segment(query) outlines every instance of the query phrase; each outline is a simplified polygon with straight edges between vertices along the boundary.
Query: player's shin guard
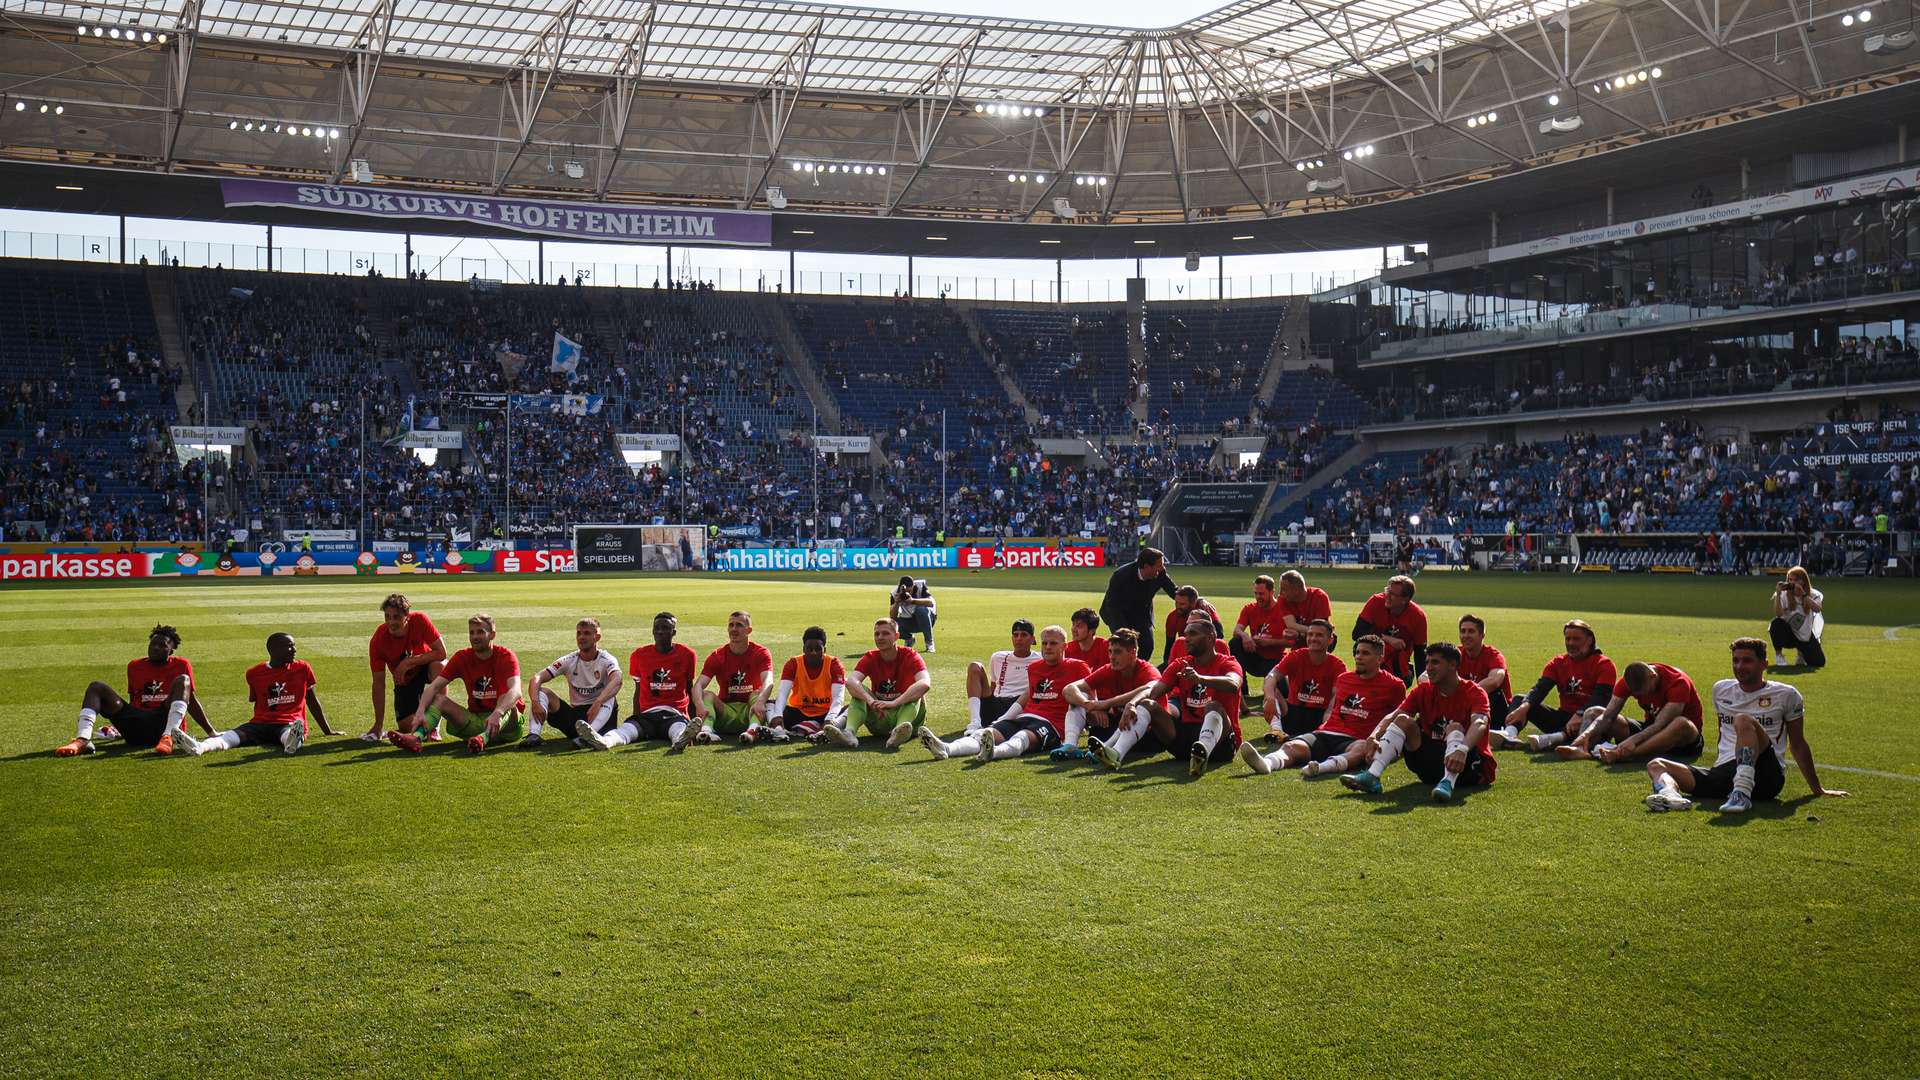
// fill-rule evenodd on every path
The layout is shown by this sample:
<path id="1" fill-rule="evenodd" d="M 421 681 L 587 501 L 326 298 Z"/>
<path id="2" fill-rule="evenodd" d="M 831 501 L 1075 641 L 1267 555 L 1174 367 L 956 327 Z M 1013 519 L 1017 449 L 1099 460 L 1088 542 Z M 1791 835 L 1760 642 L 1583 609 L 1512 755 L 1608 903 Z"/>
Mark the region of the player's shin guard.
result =
<path id="1" fill-rule="evenodd" d="M 1026 752 L 1032 740 L 1031 732 L 1021 731 L 994 747 L 993 756 L 994 760 L 1000 760 L 1019 757 Z"/>
<path id="2" fill-rule="evenodd" d="M 1150 728 L 1151 721 L 1150 714 L 1145 705 L 1134 705 L 1130 712 L 1132 723 L 1119 726 L 1114 736 L 1107 744 L 1117 761 L 1124 760 L 1125 756 L 1145 735 Z"/>
<path id="3" fill-rule="evenodd" d="M 1378 747 L 1367 768 L 1376 778 L 1382 776 L 1386 768 L 1399 757 L 1404 748 L 1407 736 L 1407 732 L 1396 724 L 1389 724 L 1378 743 Z"/>
<path id="4" fill-rule="evenodd" d="M 639 735 L 638 725 L 630 721 L 621 723 L 613 730 L 603 735 L 603 745 L 610 748 L 628 744 L 637 740 Z"/>
<path id="5" fill-rule="evenodd" d="M 1734 791 L 1751 798 L 1756 778 L 1755 764 L 1757 756 L 1754 748 L 1747 746 L 1740 746 L 1735 754 L 1737 763 L 1732 786 Z"/>
<path id="6" fill-rule="evenodd" d="M 79 711 L 76 732 L 76 739 L 91 741 L 93 736 L 97 717 L 96 711 L 89 708 L 83 708 Z"/>
<path id="7" fill-rule="evenodd" d="M 979 752 L 981 745 L 981 737 L 977 732 L 965 735 L 945 745 L 950 756 L 957 757 L 969 756 Z"/>
<path id="8" fill-rule="evenodd" d="M 983 726 L 982 713 L 982 703 L 980 698 L 969 697 L 968 701 L 970 717 L 966 730 L 970 734 Z"/>
<path id="9" fill-rule="evenodd" d="M 1065 720 L 1065 726 L 1063 740 L 1063 745 L 1067 747 L 1076 747 L 1086 727 L 1087 715 L 1084 707 L 1074 706 L 1068 709 Z"/>
<path id="10" fill-rule="evenodd" d="M 184 721 L 188 709 L 186 700 L 177 700 L 169 704 L 166 724 L 165 735 L 172 735 L 182 730 Z"/>
<path id="11" fill-rule="evenodd" d="M 1209 712 L 1203 721 L 1197 740 L 1205 749 L 1208 754 L 1212 753 L 1225 731 L 1225 719 L 1217 712 Z"/>

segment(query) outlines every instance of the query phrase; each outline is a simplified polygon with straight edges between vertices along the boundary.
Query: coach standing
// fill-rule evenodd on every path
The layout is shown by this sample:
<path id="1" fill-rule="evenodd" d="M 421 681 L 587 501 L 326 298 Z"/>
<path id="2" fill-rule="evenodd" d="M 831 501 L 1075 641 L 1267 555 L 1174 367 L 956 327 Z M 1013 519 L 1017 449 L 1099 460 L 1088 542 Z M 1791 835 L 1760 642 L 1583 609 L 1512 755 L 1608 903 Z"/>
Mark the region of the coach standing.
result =
<path id="1" fill-rule="evenodd" d="M 1111 629 L 1123 627 L 1132 629 L 1140 636 L 1140 655 L 1151 655 L 1155 620 L 1153 612 L 1154 594 L 1161 591 L 1173 598 L 1176 587 L 1166 573 L 1164 554 L 1153 547 L 1142 547 L 1136 559 L 1117 568 L 1111 576 L 1099 610 L 1100 619 Z"/>

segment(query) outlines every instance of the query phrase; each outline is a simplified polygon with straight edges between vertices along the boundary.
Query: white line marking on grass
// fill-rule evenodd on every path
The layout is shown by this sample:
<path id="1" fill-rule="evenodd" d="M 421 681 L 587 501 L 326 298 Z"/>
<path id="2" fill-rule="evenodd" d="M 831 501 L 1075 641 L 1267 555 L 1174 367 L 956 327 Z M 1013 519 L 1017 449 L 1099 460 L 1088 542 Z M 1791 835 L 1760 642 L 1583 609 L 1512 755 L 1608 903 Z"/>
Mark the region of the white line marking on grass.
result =
<path id="1" fill-rule="evenodd" d="M 1856 774 L 1916 782 L 1920 782 L 1920 775 L 1901 773 L 1867 768 L 1843 766 L 1821 763 L 1818 767 L 1823 770 L 1833 770 Z"/>
<path id="2" fill-rule="evenodd" d="M 1920 627 L 1920 623 L 1902 625 L 1900 626 L 1890 627 L 1883 631 L 1883 638 L 1888 641 L 1896 641 L 1901 640 L 1899 636 L 1899 631 L 1912 628 Z"/>

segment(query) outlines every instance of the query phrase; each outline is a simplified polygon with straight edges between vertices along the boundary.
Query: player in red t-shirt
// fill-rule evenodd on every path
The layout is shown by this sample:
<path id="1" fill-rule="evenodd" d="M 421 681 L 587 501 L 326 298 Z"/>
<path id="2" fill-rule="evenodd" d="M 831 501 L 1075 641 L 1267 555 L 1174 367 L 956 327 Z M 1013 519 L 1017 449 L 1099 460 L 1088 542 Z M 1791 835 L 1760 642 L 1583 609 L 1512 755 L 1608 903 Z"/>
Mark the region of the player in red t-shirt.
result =
<path id="1" fill-rule="evenodd" d="M 595 733 L 590 724 L 575 724 L 576 733 L 589 748 L 611 749 L 641 740 L 667 740 L 672 750 L 684 750 L 692 740 L 691 694 L 698 658 L 692 649 L 673 640 L 677 634 L 677 619 L 670 611 L 657 612 L 651 627 L 653 643 L 636 648 L 630 655 L 627 674 L 634 681 L 633 715 L 606 733 Z"/>
<path id="2" fill-rule="evenodd" d="M 1280 748 L 1263 755 L 1250 745 L 1241 747 L 1240 759 L 1258 775 L 1300 765 L 1304 777 L 1341 772 L 1367 760 L 1375 747 L 1368 737 L 1403 702 L 1406 686 L 1382 668 L 1385 646 L 1377 635 L 1366 635 L 1352 642 L 1353 668 L 1335 679 L 1323 723 L 1315 730 L 1288 740 Z"/>
<path id="3" fill-rule="evenodd" d="M 195 694 L 190 662 L 176 654 L 181 638 L 173 626 L 157 624 L 149 634 L 146 655 L 127 663 L 127 696 L 123 698 L 104 682 L 96 681 L 88 685 L 78 717 L 76 738 L 54 751 L 59 758 L 94 753 L 96 717 L 105 716 L 109 723 L 97 734 L 99 742 L 122 737 L 130 747 L 150 747 L 162 755 L 172 753 L 174 732 L 182 728 L 184 716 L 190 712 L 208 735 L 215 734 Z"/>
<path id="4" fill-rule="evenodd" d="M 1380 793 L 1383 770 L 1404 753 L 1407 765 L 1422 782 L 1433 785 L 1432 797 L 1439 802 L 1451 801 L 1457 781 L 1476 786 L 1492 784 L 1496 768 L 1486 740 L 1489 724 L 1487 694 L 1478 684 L 1458 677 L 1460 650 L 1454 644 L 1441 642 L 1427 646 L 1425 676 L 1393 715 L 1380 723 L 1370 740 L 1376 745 L 1366 769 L 1340 776 L 1345 787 L 1370 794 Z"/>
<path id="5" fill-rule="evenodd" d="M 1190 585 L 1179 587 L 1175 590 L 1173 607 L 1165 621 L 1163 654 L 1160 667 L 1163 672 L 1180 656 L 1184 654 L 1184 630 L 1194 609 L 1199 609 L 1207 615 L 1215 627 L 1216 637 L 1225 633 L 1217 609 L 1202 597 L 1196 587 Z M 1150 652 L 1144 659 L 1151 659 Z"/>
<path id="6" fill-rule="evenodd" d="M 727 625 L 728 642 L 707 656 L 693 690 L 693 742 L 714 743 L 729 735 L 748 743 L 752 741 L 743 737 L 754 723 L 772 683 L 772 655 L 766 648 L 752 641 L 751 615 L 743 609 L 730 613 Z M 708 692 L 710 683 L 717 692 Z"/>
<path id="7" fill-rule="evenodd" d="M 1382 667 L 1410 686 L 1414 680 L 1427 640 L 1428 625 L 1425 611 L 1414 601 L 1415 585 L 1410 577 L 1398 575 L 1390 578 L 1385 590 L 1370 597 L 1363 607 L 1353 631 L 1354 639 L 1371 634 L 1381 637 L 1387 650 Z"/>
<path id="8" fill-rule="evenodd" d="M 1502 728 L 1494 733 L 1495 749 L 1524 748 L 1542 753 L 1573 738 L 1583 723 L 1586 708 L 1601 703 L 1597 698 L 1616 682 L 1615 664 L 1600 652 L 1592 626 L 1583 620 L 1573 619 L 1563 625 L 1563 639 L 1566 651 L 1549 662 L 1525 699 L 1508 713 Z M 1541 729 L 1542 734 L 1528 736 L 1524 743 L 1519 735 L 1529 721 Z M 1544 705 L 1547 692 L 1558 689 L 1559 708 Z"/>
<path id="9" fill-rule="evenodd" d="M 1285 620 L 1285 609 L 1276 597 L 1274 578 L 1263 573 L 1253 579 L 1253 601 L 1242 607 L 1228 641 L 1229 652 L 1246 674 L 1249 685 L 1257 677 L 1264 689 L 1270 675 L 1289 649 Z"/>
<path id="10" fill-rule="evenodd" d="M 1086 663 L 1091 671 L 1096 671 L 1110 663 L 1109 640 L 1096 635 L 1101 622 L 1098 613 L 1091 608 L 1083 608 L 1072 613 L 1070 624 L 1071 637 L 1066 646 L 1065 657 Z"/>
<path id="11" fill-rule="evenodd" d="M 1499 650 L 1484 643 L 1485 623 L 1478 615 L 1465 614 L 1458 621 L 1458 634 L 1461 656 L 1458 672 L 1460 677 L 1476 683 L 1487 692 L 1489 699 L 1489 715 L 1496 724 L 1504 720 L 1510 709 L 1510 682 L 1506 659 Z"/>
<path id="12" fill-rule="evenodd" d="M 1280 575 L 1278 582 L 1279 600 L 1283 613 L 1283 625 L 1289 649 L 1305 647 L 1307 627 L 1316 619 L 1331 621 L 1330 599 L 1325 590 L 1307 585 L 1303 575 L 1297 570 L 1289 570 Z"/>
<path id="13" fill-rule="evenodd" d="M 999 720 L 949 743 L 938 738 L 927 726 L 920 727 L 920 741 L 936 759 L 971 754 L 981 763 L 1018 757 L 1032 750 L 1049 750 L 1062 744 L 1067 716 L 1072 707 L 1064 692 L 1067 687 L 1091 674 L 1085 662 L 1066 658 L 1067 631 L 1056 625 L 1044 627 L 1040 633 L 1041 657 L 1029 664 L 1027 687 L 1019 702 L 1016 715 Z"/>
<path id="14" fill-rule="evenodd" d="M 1145 709 L 1135 709 L 1135 721 L 1117 732 L 1112 740 L 1090 748 L 1101 762 L 1109 768 L 1119 768 L 1132 748 L 1146 740 L 1150 753 L 1160 751 L 1188 757 L 1190 778 L 1203 775 L 1208 765 L 1230 760 L 1241 742 L 1238 722 L 1245 676 L 1237 662 L 1219 645 L 1214 621 L 1203 609 L 1192 610 L 1183 634 L 1188 655 L 1173 661 L 1153 684 Z"/>
<path id="15" fill-rule="evenodd" d="M 1346 663 L 1330 651 L 1335 643 L 1334 627 L 1323 617 L 1309 622 L 1305 637 L 1305 647 L 1291 649 L 1274 670 L 1276 689 L 1264 702 L 1264 714 L 1268 724 L 1269 737 L 1284 740 L 1314 731 L 1324 722 L 1335 681 L 1347 671 Z M 1279 685 L 1285 685 L 1286 710 L 1284 716 L 1279 714 Z"/>
<path id="16" fill-rule="evenodd" d="M 898 643 L 898 624 L 890 617 L 876 620 L 873 630 L 874 649 L 866 653 L 855 666 L 853 676 L 847 683 L 847 693 L 852 699 L 845 714 L 835 723 L 827 724 L 815 738 L 816 743 L 851 748 L 858 746 L 858 732 L 863 728 L 875 734 L 886 733 L 889 749 L 904 744 L 924 725 L 926 716 L 925 699 L 933 684 L 924 662 L 914 650 Z"/>
<path id="17" fill-rule="evenodd" d="M 437 676 L 448 654 L 441 636 L 425 613 L 412 611 L 409 599 L 402 593 L 392 593 L 382 602 L 383 625 L 374 632 L 369 644 L 373 726 L 361 736 L 362 741 L 377 742 L 384 738 L 387 676 L 392 673 L 395 722 L 418 711 L 420 699 L 428 683 Z M 429 732 L 428 739 L 438 738 L 437 732 Z"/>
<path id="18" fill-rule="evenodd" d="M 195 756 L 248 745 L 280 746 L 286 754 L 296 753 L 304 744 L 307 734 L 306 715 L 309 709 L 324 734 L 333 735 L 315 691 L 316 679 L 312 667 L 296 658 L 296 645 L 292 635 L 279 631 L 266 639 L 268 662 L 252 666 L 245 675 L 254 712 L 250 721 L 201 741 L 181 730 L 175 734 Z"/>
<path id="19" fill-rule="evenodd" d="M 469 646 L 456 652 L 429 684 L 415 713 L 399 718 L 399 728 L 389 734 L 389 740 L 402 749 L 419 754 L 423 744 L 416 732 L 430 727 L 430 709 L 443 716 L 453 736 L 464 741 L 469 752 L 477 754 L 490 747 L 518 743 L 526 734 L 520 665 L 513 651 L 495 644 L 496 631 L 492 617 L 479 612 L 468 619 Z M 465 683 L 466 705 L 455 702 L 448 689 L 455 680 Z"/>
<path id="20" fill-rule="evenodd" d="M 1091 671 L 1088 676 L 1066 687 L 1065 694 L 1070 705 L 1063 745 L 1050 752 L 1052 759 L 1067 760 L 1095 756 L 1094 748 L 1113 738 L 1124 722 L 1129 726 L 1141 721 L 1137 712 L 1159 678 L 1158 669 L 1138 656 L 1140 641 L 1138 633 L 1130 628 L 1122 627 L 1114 631 L 1109 642 L 1109 664 Z M 1088 748 L 1078 748 L 1078 738 L 1083 731 L 1088 732 Z"/>
<path id="21" fill-rule="evenodd" d="M 1629 662 L 1614 685 L 1607 706 L 1591 705 L 1585 710 L 1584 727 L 1571 742 L 1554 748 L 1557 755 L 1568 760 L 1592 758 L 1608 764 L 1644 757 L 1660 756 L 1676 759 L 1696 759 L 1703 751 L 1703 705 L 1694 683 L 1684 671 L 1664 663 Z M 1638 723 L 1620 715 L 1629 696 L 1640 703 L 1645 719 Z"/>

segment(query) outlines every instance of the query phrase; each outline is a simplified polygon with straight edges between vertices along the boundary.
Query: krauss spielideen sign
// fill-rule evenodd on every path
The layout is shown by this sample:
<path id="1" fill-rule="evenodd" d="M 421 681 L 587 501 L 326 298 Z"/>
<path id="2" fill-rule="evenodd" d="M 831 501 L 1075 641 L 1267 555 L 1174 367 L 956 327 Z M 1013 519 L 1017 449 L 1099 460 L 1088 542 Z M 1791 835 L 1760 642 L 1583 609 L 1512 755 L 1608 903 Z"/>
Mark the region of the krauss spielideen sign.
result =
<path id="1" fill-rule="evenodd" d="M 594 241 L 649 240 L 740 246 L 771 246 L 771 215 L 762 212 L 650 207 L 471 195 L 433 194 L 400 190 L 243 179 L 220 180 L 224 205 L 277 207 L 386 218 L 420 218 L 488 225 L 530 234 Z"/>

